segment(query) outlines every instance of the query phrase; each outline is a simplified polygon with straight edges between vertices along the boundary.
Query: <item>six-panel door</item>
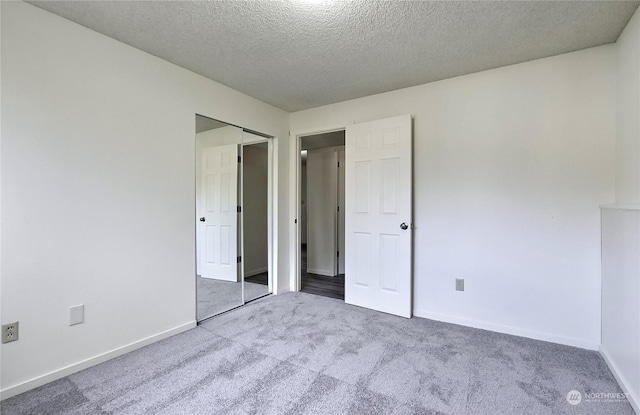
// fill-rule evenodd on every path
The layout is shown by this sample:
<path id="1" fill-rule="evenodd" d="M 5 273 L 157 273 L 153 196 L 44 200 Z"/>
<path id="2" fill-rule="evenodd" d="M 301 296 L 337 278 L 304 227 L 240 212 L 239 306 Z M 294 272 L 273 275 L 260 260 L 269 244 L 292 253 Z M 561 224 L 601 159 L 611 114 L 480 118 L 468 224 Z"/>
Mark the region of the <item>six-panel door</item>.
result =
<path id="1" fill-rule="evenodd" d="M 202 151 L 201 201 L 198 239 L 198 271 L 202 277 L 238 282 L 237 263 L 237 214 L 238 148 L 236 144 L 227 145 L 207 148 Z"/>
<path id="2" fill-rule="evenodd" d="M 411 317 L 412 286 L 411 281 L 412 238 L 412 139 L 410 114 L 346 127 L 346 244 L 345 301 L 351 304 L 406 317 Z"/>

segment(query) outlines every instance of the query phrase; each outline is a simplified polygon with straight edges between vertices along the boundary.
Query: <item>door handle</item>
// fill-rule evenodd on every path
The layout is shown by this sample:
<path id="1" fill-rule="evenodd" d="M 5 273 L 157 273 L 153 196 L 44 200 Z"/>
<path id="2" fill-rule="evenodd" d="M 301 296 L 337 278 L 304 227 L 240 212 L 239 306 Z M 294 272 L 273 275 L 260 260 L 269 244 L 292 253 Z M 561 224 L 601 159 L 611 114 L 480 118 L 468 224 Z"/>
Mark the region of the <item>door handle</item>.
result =
<path id="1" fill-rule="evenodd" d="M 205 220 L 205 217 L 201 217 L 199 220 L 202 222 L 205 222 L 206 218 Z"/>
<path id="2" fill-rule="evenodd" d="M 400 226 L 400 227 L 402 230 L 406 230 L 408 229 L 408 225 L 407 224 L 403 222 Z"/>

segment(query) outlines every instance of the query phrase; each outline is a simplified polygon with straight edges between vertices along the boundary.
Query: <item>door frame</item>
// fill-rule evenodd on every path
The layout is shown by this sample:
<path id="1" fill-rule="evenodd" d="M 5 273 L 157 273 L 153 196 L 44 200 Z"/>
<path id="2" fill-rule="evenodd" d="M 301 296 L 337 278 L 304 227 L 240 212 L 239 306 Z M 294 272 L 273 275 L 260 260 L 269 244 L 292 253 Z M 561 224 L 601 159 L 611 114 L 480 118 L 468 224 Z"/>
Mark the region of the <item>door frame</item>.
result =
<path id="1" fill-rule="evenodd" d="M 301 212 L 301 141 L 303 137 L 307 136 L 340 131 L 346 131 L 346 126 L 354 124 L 354 122 L 347 122 L 321 127 L 292 131 L 290 133 L 290 142 L 292 143 L 290 157 L 290 175 L 290 194 L 295 196 L 291 198 L 290 211 L 291 212 L 290 245 L 290 291 L 300 291 L 301 287 L 301 271 L 300 267 L 301 249 L 301 228 L 300 224 Z M 345 155 L 346 153 L 346 144 L 345 146 Z"/>

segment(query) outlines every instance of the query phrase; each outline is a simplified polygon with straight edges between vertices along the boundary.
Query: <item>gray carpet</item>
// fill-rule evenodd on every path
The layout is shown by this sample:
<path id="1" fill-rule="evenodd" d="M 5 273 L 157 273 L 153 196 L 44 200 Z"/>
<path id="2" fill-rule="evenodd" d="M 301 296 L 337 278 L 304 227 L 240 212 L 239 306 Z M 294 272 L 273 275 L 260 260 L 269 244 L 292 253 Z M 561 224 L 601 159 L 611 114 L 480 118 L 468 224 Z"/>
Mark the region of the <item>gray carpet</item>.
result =
<path id="1" fill-rule="evenodd" d="M 197 319 L 202 320 L 233 308 L 242 305 L 242 291 L 241 283 L 204 278 L 197 276 Z M 268 294 L 268 286 L 249 282 L 245 282 L 245 299 L 248 301 Z"/>
<path id="2" fill-rule="evenodd" d="M 627 402 L 584 402 L 572 407 L 566 400 L 567 392 L 573 389 L 583 392 L 621 392 L 599 354 L 590 351 L 417 318 L 405 319 L 347 305 L 341 301 L 302 293 L 289 293 L 278 296 L 270 296 L 209 320 L 196 328 L 10 399 L 1 403 L 2 414 L 397 414 L 574 414 L 633 415 L 633 410 Z"/>

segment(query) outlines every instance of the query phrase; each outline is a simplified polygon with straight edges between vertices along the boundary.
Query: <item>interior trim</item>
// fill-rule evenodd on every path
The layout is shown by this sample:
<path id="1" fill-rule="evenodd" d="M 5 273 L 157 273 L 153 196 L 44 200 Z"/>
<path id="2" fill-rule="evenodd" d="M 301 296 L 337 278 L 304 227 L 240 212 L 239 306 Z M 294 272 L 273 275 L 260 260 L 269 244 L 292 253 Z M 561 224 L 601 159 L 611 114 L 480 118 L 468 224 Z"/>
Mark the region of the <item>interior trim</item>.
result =
<path id="1" fill-rule="evenodd" d="M 38 387 L 93 366 L 141 348 L 161 340 L 191 329 L 196 327 L 196 321 L 194 320 L 187 323 L 129 344 L 95 356 L 77 363 L 53 371 L 46 374 L 4 389 L 0 391 L 0 400 L 4 400 L 27 391 Z"/>
<path id="2" fill-rule="evenodd" d="M 482 329 L 500 333 L 518 336 L 575 347 L 596 351 L 600 348 L 600 344 L 581 339 L 564 336 L 504 325 L 474 320 L 448 315 L 421 310 L 413 309 L 413 316 L 449 323 L 456 324 L 468 327 Z"/>
<path id="3" fill-rule="evenodd" d="M 610 357 L 605 348 L 601 345 L 599 349 L 599 352 L 620 386 L 623 392 L 627 394 L 628 401 L 636 413 L 636 414 L 640 415 L 640 397 L 634 395 L 633 392 L 628 389 L 625 382 L 625 378 L 621 374 L 616 365 Z"/>

